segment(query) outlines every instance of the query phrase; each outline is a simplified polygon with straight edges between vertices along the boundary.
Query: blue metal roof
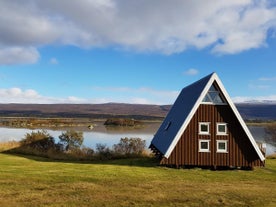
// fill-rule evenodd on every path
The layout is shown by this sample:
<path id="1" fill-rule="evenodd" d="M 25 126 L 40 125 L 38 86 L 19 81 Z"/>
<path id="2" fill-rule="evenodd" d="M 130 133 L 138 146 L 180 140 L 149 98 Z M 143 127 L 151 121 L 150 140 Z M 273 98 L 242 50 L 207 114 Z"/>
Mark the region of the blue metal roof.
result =
<path id="1" fill-rule="evenodd" d="M 182 89 L 181 93 L 180 93 L 172 107 L 157 132 L 153 138 L 151 144 L 157 149 L 164 155 L 166 154 L 169 148 L 181 127 L 195 105 L 200 96 L 213 74 L 213 73 Z"/>

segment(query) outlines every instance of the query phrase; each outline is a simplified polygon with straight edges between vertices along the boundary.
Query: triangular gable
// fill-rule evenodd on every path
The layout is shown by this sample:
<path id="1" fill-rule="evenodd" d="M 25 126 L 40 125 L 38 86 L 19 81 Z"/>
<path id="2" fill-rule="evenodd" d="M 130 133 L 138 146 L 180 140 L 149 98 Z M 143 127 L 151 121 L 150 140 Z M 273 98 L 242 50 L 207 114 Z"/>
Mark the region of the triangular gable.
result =
<path id="1" fill-rule="evenodd" d="M 187 87 L 182 90 L 168 114 L 158 130 L 151 143 L 153 146 L 159 150 L 159 152 L 163 154 L 165 158 L 168 158 L 172 152 L 195 113 L 199 106 L 205 98 L 206 95 L 213 84 L 216 83 L 223 96 L 228 104 L 231 108 L 241 125 L 246 134 L 259 157 L 261 161 L 266 160 L 256 143 L 252 135 L 246 125 L 240 114 L 235 106 L 216 73 L 213 73 Z"/>

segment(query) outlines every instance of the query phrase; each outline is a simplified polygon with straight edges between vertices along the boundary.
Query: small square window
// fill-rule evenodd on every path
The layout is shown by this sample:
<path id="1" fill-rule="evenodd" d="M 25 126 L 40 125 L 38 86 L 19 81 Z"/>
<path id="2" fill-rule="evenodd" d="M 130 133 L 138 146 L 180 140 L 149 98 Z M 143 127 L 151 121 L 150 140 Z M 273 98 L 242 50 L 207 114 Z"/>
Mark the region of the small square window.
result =
<path id="1" fill-rule="evenodd" d="M 217 135 L 227 135 L 227 124 L 225 123 L 217 123 Z"/>
<path id="2" fill-rule="evenodd" d="M 222 153 L 226 153 L 229 151 L 227 149 L 227 145 L 228 141 L 226 140 L 217 140 L 217 152 Z"/>
<path id="3" fill-rule="evenodd" d="M 210 123 L 208 122 L 200 122 L 199 125 L 199 134 L 206 134 L 204 135 L 209 134 L 209 127 Z"/>
<path id="4" fill-rule="evenodd" d="M 199 152 L 210 152 L 209 145 L 210 140 L 199 140 Z"/>

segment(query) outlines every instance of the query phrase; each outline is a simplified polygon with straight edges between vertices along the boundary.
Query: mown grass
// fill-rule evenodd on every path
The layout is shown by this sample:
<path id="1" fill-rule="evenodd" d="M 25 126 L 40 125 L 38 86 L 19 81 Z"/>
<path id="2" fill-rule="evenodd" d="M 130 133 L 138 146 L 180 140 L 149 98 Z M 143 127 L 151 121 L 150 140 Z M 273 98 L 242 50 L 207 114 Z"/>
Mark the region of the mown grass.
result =
<path id="1" fill-rule="evenodd" d="M 267 159 L 265 168 L 257 168 L 252 171 L 242 171 L 238 170 L 228 171 L 215 171 L 196 169 L 174 169 L 157 166 L 155 161 L 151 158 L 127 159 L 99 162 L 61 162 L 33 156 L 21 156 L 5 154 L 0 153 L 0 206 L 275 206 L 276 202 L 276 159 Z"/>

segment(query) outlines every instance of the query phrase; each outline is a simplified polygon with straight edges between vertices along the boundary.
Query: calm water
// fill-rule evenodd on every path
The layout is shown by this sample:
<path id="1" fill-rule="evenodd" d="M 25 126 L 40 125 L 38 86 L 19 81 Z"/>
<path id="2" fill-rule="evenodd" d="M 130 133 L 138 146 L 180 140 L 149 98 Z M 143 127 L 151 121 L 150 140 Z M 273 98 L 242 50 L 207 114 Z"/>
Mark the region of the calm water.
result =
<path id="1" fill-rule="evenodd" d="M 145 140 L 148 147 L 154 135 L 158 129 L 161 123 L 147 123 L 144 127 L 135 129 L 131 128 L 110 127 L 106 128 L 102 122 L 98 122 L 95 127 L 91 130 L 83 127 L 73 128 L 76 130 L 83 131 L 84 141 L 84 145 L 95 149 L 96 144 L 100 143 L 105 144 L 111 148 L 113 144 L 117 144 L 121 138 L 127 137 L 129 138 L 133 137 L 137 138 L 138 137 Z M 0 142 L 13 141 L 11 140 L 19 141 L 24 137 L 26 133 L 31 133 L 32 131 L 36 131 L 36 129 L 12 128 L 0 128 Z M 251 132 L 256 141 L 264 142 L 265 138 L 265 132 L 264 127 L 256 126 L 248 126 Z M 58 139 L 58 137 L 61 133 L 66 131 L 68 128 L 56 130 L 51 129 L 47 129 L 47 132 L 54 137 Z M 276 144 L 275 143 L 272 145 L 267 143 L 267 155 L 275 153 L 276 149 Z"/>
<path id="2" fill-rule="evenodd" d="M 83 131 L 84 145 L 95 149 L 97 143 L 105 144 L 110 147 L 119 142 L 121 138 L 127 137 L 130 138 L 140 138 L 146 141 L 147 146 L 149 145 L 154 134 L 157 130 L 161 123 L 150 123 L 146 124 L 142 127 L 138 128 L 124 127 L 105 127 L 102 122 L 98 122 L 95 127 L 91 130 L 85 127 L 74 127 L 73 130 Z M 38 129 L 13 128 L 0 127 L 0 142 L 5 142 L 15 140 L 13 141 L 18 141 L 24 138 L 25 134 L 33 131 L 37 131 Z M 63 132 L 71 128 L 63 128 L 58 130 L 54 129 L 46 129 L 49 134 L 58 140 L 58 136 Z"/>

